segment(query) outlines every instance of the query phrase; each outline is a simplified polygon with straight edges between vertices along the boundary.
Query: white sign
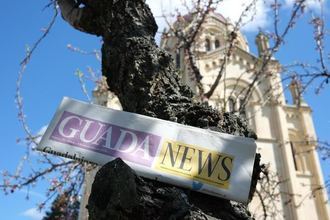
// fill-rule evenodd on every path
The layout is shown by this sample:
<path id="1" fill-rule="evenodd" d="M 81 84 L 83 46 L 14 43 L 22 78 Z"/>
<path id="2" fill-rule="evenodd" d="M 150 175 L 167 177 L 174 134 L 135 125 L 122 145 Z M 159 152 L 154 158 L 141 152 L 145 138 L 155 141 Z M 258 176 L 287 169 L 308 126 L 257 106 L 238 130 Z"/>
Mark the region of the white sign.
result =
<path id="1" fill-rule="evenodd" d="M 47 130 L 38 146 L 38 150 L 49 153 L 81 161 L 89 161 L 102 165 L 118 157 L 122 159 L 140 175 L 145 177 L 188 188 L 211 195 L 241 202 L 247 202 L 249 193 L 256 149 L 256 145 L 253 139 L 240 137 L 184 125 L 159 119 L 107 108 L 70 99 L 65 97 L 59 107 Z"/>

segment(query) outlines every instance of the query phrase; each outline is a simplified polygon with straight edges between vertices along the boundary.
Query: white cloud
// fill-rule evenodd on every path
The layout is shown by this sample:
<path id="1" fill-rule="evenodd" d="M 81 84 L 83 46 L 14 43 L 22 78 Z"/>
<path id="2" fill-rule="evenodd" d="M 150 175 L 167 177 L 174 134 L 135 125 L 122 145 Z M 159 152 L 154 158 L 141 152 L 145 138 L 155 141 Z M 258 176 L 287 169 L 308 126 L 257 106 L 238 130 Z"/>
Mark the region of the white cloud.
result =
<path id="1" fill-rule="evenodd" d="M 169 15 L 170 13 L 175 14 L 175 10 L 177 9 L 183 14 L 188 13 L 182 5 L 182 1 L 178 0 L 147 0 L 147 4 L 148 3 L 155 17 L 160 31 L 161 31 L 167 26 L 165 20 L 160 16 L 164 15 Z M 243 21 L 245 23 L 253 17 L 253 20 L 242 27 L 242 30 L 247 31 L 257 31 L 259 27 L 264 28 L 267 24 L 267 13 L 269 12 L 269 8 L 264 4 L 264 1 L 258 0 L 253 10 L 249 13 L 247 15 Z M 244 10 L 253 0 L 223 0 L 218 7 L 217 11 L 232 22 L 236 22 Z"/>
<path id="2" fill-rule="evenodd" d="M 30 197 L 36 197 L 42 199 L 47 199 L 44 197 L 46 196 L 38 192 L 30 190 L 24 189 L 19 189 L 18 192 L 21 193 L 25 194 L 26 196 L 28 195 Z"/>
<path id="3" fill-rule="evenodd" d="M 161 16 L 163 13 L 164 12 L 165 14 L 173 12 L 178 8 L 183 9 L 181 8 L 182 4 L 182 1 L 178 0 L 148 0 L 146 1 L 149 6 L 154 14 L 154 16 Z"/>
<path id="4" fill-rule="evenodd" d="M 29 209 L 28 209 L 21 213 L 21 216 L 24 216 L 30 219 L 35 220 L 41 220 L 43 218 L 44 214 L 44 213 L 39 211 L 39 210 L 36 209 L 38 208 L 31 208 Z"/>
<path id="5" fill-rule="evenodd" d="M 35 143 L 40 144 L 38 143 L 42 140 L 41 139 L 45 132 L 48 126 L 49 125 L 45 125 L 41 127 L 37 133 L 37 136 L 39 136 L 35 139 Z M 32 146 L 33 151 L 31 152 L 33 156 L 40 156 L 40 153 L 42 153 L 36 150 L 37 147 L 34 143 Z"/>
<path id="6" fill-rule="evenodd" d="M 33 140 L 37 143 L 39 143 L 41 140 L 41 138 L 45 132 L 48 126 L 49 125 L 44 125 L 44 126 L 40 128 L 38 132 L 35 134 L 37 135 L 33 134 L 33 136 L 39 136 Z M 26 143 L 23 139 L 21 141 L 21 138 L 17 144 L 22 146 L 26 146 L 27 145 L 27 141 Z M 37 147 L 32 143 L 33 144 L 32 147 L 33 148 Z"/>
<path id="7" fill-rule="evenodd" d="M 45 126 L 41 127 L 37 133 L 37 134 L 39 137 L 35 139 L 36 143 L 39 143 L 41 140 L 41 138 L 44 134 L 48 126 L 49 125 L 43 125 Z"/>
<path id="8" fill-rule="evenodd" d="M 183 10 L 181 1 L 179 0 L 148 0 L 146 1 L 150 8 L 155 18 L 156 22 L 158 26 L 158 32 L 159 32 L 156 36 L 156 41 L 159 42 L 160 40 L 160 34 L 164 29 L 168 27 L 168 26 L 165 20 L 162 16 L 164 15 L 168 18 L 169 22 L 173 22 L 175 20 L 169 16 L 170 13 L 174 13 L 176 9 Z"/>
<path id="9" fill-rule="evenodd" d="M 325 5 L 325 0 L 306 0 L 306 5 L 309 9 L 314 10 L 319 10 L 324 3 Z M 292 7 L 294 3 L 297 0 L 285 0 L 285 6 L 288 7 Z"/>
<path id="10" fill-rule="evenodd" d="M 271 10 L 265 5 L 264 1 L 259 0 L 255 3 L 257 4 L 252 4 L 252 6 L 250 10 L 245 14 L 244 13 L 243 20 L 242 21 L 244 25 L 242 28 L 243 31 L 258 31 L 259 28 L 263 28 L 267 26 L 268 24 L 267 13 Z M 226 18 L 233 23 L 237 22 L 240 18 L 242 14 L 245 10 L 251 3 L 253 1 L 249 0 L 225 0 L 220 3 L 220 4 L 218 8 L 218 11 Z"/>

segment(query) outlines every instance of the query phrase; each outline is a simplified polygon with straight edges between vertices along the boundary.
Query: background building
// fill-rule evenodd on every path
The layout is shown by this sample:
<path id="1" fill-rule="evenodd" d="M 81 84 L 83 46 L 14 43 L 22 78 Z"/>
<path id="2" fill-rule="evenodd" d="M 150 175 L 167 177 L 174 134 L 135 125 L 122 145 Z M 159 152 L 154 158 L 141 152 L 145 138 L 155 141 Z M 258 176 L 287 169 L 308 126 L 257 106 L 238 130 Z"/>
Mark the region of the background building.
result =
<path id="1" fill-rule="evenodd" d="M 212 105 L 216 108 L 230 112 L 237 112 L 247 118 L 249 124 L 258 135 L 257 145 L 262 157 L 262 163 L 266 164 L 269 171 L 264 177 L 250 206 L 251 211 L 257 219 L 265 219 L 264 211 L 266 211 L 268 219 L 319 219 L 325 220 L 330 219 L 329 214 L 328 200 L 326 192 L 322 187 L 324 183 L 318 156 L 315 150 L 317 138 L 315 132 L 310 108 L 303 100 L 300 95 L 300 83 L 293 78 L 290 85 L 292 104 L 286 101 L 280 75 L 281 65 L 277 60 L 269 55 L 268 38 L 260 32 L 256 38 L 259 55 L 257 56 L 250 53 L 248 44 L 243 35 L 238 31 L 234 41 L 230 41 L 233 28 L 219 13 L 211 12 L 203 24 L 192 45 L 195 63 L 202 76 L 201 83 L 202 87 L 198 87 L 198 81 L 189 64 L 189 59 L 186 50 L 180 46 L 180 41 L 175 33 L 177 26 L 184 32 L 194 18 L 192 15 L 180 16 L 172 29 L 164 33 L 161 43 L 161 46 L 170 52 L 182 74 L 182 81 L 186 84 L 203 100 L 200 92 L 209 90 L 220 72 L 222 76 L 219 85 L 208 101 Z"/>

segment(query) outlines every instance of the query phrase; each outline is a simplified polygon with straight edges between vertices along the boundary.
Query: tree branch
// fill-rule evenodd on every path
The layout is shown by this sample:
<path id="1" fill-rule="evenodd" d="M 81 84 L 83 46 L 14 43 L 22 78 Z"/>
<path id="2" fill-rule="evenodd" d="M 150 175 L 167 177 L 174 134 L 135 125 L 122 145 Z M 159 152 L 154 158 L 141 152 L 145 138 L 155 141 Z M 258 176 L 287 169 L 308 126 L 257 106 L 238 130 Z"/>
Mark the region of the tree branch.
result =
<path id="1" fill-rule="evenodd" d="M 99 35 L 98 36 L 102 34 L 102 30 L 98 24 L 98 15 L 92 8 L 87 6 L 81 7 L 73 0 L 57 0 L 57 3 L 60 8 L 63 19 L 76 29 L 90 34 L 97 35 Z"/>

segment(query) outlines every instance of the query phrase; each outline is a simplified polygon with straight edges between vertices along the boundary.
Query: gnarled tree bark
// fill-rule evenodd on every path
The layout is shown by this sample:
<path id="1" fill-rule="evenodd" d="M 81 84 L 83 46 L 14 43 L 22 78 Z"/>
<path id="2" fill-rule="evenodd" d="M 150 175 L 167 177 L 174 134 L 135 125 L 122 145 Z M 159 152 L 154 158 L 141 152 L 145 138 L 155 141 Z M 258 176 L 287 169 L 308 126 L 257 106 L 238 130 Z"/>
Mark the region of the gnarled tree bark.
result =
<path id="1" fill-rule="evenodd" d="M 120 159 L 116 159 L 103 166 L 98 172 L 95 178 L 92 189 L 92 193 L 89 199 L 88 207 L 90 220 L 110 219 L 113 220 L 120 219 L 151 220 L 186 219 L 203 220 L 207 219 L 212 220 L 220 219 L 229 220 L 248 220 L 253 219 L 243 204 L 222 199 L 176 187 L 166 184 L 142 178 L 136 175 L 134 171 Z"/>
<path id="2" fill-rule="evenodd" d="M 189 88 L 181 84 L 177 71 L 170 55 L 156 45 L 154 38 L 157 28 L 153 15 L 144 0 L 81 0 L 79 5 L 74 0 L 57 0 L 64 19 L 75 28 L 86 33 L 102 36 L 103 40 L 102 51 L 102 74 L 106 76 L 110 90 L 117 95 L 125 111 L 133 112 L 202 128 L 207 128 L 226 133 L 248 137 L 256 138 L 255 133 L 251 131 L 240 117 L 227 113 L 221 113 L 207 105 L 195 102 L 192 93 Z M 230 201 L 215 199 L 219 205 L 225 209 L 232 210 L 236 209 Z M 258 159 L 255 167 L 251 193 L 254 191 L 260 170 Z M 198 194 L 194 199 L 196 206 L 201 205 L 207 196 Z M 174 188 L 174 195 L 182 195 L 180 189 Z M 241 212 L 248 213 L 243 206 L 238 206 Z M 220 218 L 227 219 L 234 219 L 228 217 L 229 210 L 226 215 Z M 122 219 L 126 219 L 130 216 L 124 216 L 126 212 L 122 212 Z M 220 212 L 216 207 L 211 213 Z M 97 206 L 98 202 L 92 203 Z M 200 200 L 202 203 L 195 202 Z"/>

